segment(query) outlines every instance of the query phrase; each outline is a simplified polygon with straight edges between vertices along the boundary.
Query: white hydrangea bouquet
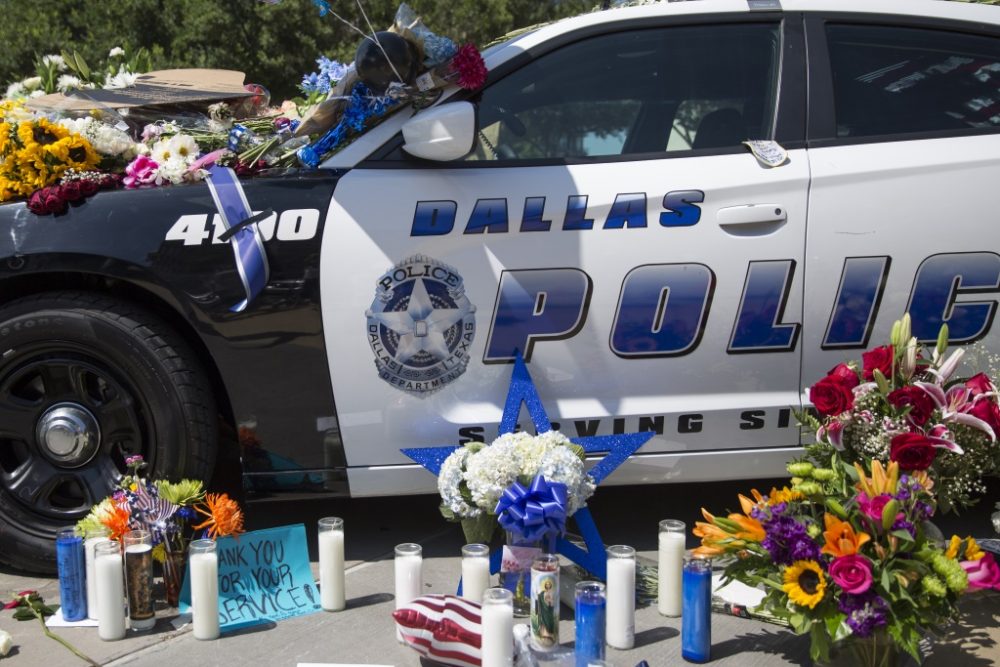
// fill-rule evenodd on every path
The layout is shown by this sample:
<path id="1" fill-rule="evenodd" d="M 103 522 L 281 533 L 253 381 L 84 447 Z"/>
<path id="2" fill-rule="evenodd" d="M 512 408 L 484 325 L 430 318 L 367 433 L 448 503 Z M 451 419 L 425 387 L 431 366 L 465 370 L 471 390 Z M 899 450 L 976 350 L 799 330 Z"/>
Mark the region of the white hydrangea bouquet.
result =
<path id="1" fill-rule="evenodd" d="M 438 480 L 439 491 L 442 498 L 441 512 L 447 520 L 461 522 L 468 543 L 489 543 L 498 524 L 498 505 L 506 492 L 517 484 L 527 488 L 540 476 L 550 485 L 566 485 L 565 514 L 567 518 L 585 506 L 595 489 L 595 482 L 584 470 L 584 450 L 558 431 L 552 430 L 536 435 L 523 432 L 503 434 L 490 444 L 470 443 L 452 453 L 442 465 Z"/>

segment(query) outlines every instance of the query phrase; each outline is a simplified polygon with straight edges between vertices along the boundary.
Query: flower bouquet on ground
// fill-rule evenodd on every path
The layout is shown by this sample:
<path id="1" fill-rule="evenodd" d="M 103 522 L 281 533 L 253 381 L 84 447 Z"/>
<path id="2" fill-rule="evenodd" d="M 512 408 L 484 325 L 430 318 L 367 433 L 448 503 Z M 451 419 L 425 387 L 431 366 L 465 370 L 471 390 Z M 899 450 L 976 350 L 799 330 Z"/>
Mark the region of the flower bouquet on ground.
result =
<path id="1" fill-rule="evenodd" d="M 965 380 L 952 378 L 965 351 L 959 348 L 947 355 L 948 327 L 943 325 L 936 345 L 928 356 L 911 335 L 909 315 L 893 325 L 890 344 L 864 352 L 860 366 L 854 362 L 838 365 L 809 389 L 809 397 L 820 417 L 804 414 L 800 419 L 815 431 L 817 444 L 809 449 L 812 459 L 825 464 L 836 451 L 848 463 L 878 460 L 884 464 L 895 460 L 903 471 L 932 478 L 934 492 L 941 510 L 953 511 L 973 504 L 986 489 L 983 478 L 1000 474 L 1000 449 L 995 441 L 1000 431 L 1000 408 L 997 387 L 987 374 L 980 372 Z"/>
<path id="2" fill-rule="evenodd" d="M 150 531 L 153 542 L 153 557 L 162 567 L 164 586 L 168 605 L 176 608 L 186 560 L 187 545 L 199 531 L 203 531 L 203 537 L 213 539 L 242 533 L 244 518 L 239 505 L 226 494 L 205 493 L 201 481 L 185 479 L 175 483 L 164 480 L 152 480 L 142 477 L 140 472 L 146 465 L 141 456 L 131 456 L 125 460 L 130 472 L 121 480 L 118 490 L 93 507 L 90 513 L 77 524 L 77 532 L 86 535 L 90 530 L 104 528 L 111 539 L 121 541 L 123 535 L 130 530 L 141 529 Z"/>
<path id="3" fill-rule="evenodd" d="M 439 491 L 442 498 L 441 511 L 447 520 L 461 522 L 467 543 L 490 543 L 498 525 L 507 532 L 508 546 L 504 548 L 501 568 L 503 585 L 515 592 L 515 609 L 526 609 L 531 597 L 527 573 L 533 556 L 541 551 L 554 552 L 554 539 L 564 533 L 567 519 L 585 506 L 595 489 L 595 482 L 584 470 L 584 450 L 558 431 L 551 430 L 534 436 L 523 432 L 503 434 L 491 444 L 469 443 L 453 452 L 443 463 L 438 480 Z"/>

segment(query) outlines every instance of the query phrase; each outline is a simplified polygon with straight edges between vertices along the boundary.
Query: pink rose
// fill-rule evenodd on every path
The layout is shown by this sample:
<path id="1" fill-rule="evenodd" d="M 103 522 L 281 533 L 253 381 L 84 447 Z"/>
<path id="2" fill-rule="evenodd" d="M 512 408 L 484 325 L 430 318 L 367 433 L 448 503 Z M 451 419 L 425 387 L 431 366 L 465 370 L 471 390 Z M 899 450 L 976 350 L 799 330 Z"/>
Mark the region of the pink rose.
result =
<path id="1" fill-rule="evenodd" d="M 829 573 L 834 582 L 842 588 L 847 594 L 860 594 L 865 592 L 871 587 L 872 581 L 871 562 L 865 557 L 859 554 L 845 555 L 834 559 L 829 566 Z"/>
<path id="2" fill-rule="evenodd" d="M 893 499 L 891 495 L 887 494 L 881 494 L 871 498 L 863 492 L 858 495 L 859 506 L 866 515 L 876 521 L 881 522 L 884 508 L 886 504 Z"/>
<path id="3" fill-rule="evenodd" d="M 147 156 L 140 155 L 126 167 L 126 175 L 124 179 L 124 184 L 127 189 L 134 189 L 138 188 L 149 187 L 155 184 L 156 172 L 159 166 L 158 163 Z"/>
<path id="4" fill-rule="evenodd" d="M 986 552 L 984 556 L 978 560 L 961 562 L 961 565 L 968 575 L 969 589 L 976 590 L 992 589 L 1000 591 L 1000 567 L 995 561 L 992 552 Z"/>

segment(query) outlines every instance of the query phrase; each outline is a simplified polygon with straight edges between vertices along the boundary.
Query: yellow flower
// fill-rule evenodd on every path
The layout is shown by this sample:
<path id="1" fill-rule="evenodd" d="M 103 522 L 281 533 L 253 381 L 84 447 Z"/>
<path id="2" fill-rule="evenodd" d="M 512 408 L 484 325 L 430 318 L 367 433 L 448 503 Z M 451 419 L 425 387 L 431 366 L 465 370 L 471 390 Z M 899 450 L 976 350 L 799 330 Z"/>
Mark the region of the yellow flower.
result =
<path id="1" fill-rule="evenodd" d="M 789 488 L 786 486 L 779 490 L 773 486 L 767 497 L 767 501 L 768 505 L 774 505 L 780 503 L 784 503 L 802 500 L 806 497 L 799 491 Z"/>
<path id="2" fill-rule="evenodd" d="M 899 466 L 897 461 L 891 461 L 885 469 L 880 461 L 873 459 L 871 463 L 872 477 L 867 476 L 862 466 L 858 463 L 853 464 L 859 475 L 858 490 L 864 492 L 871 498 L 884 494 L 892 495 L 896 493 L 899 476 Z"/>
<path id="3" fill-rule="evenodd" d="M 823 599 L 826 587 L 826 579 L 821 567 L 815 560 L 800 560 L 785 569 L 783 576 L 784 585 L 782 589 L 789 597 L 791 601 L 798 605 L 813 608 Z"/>
<path id="4" fill-rule="evenodd" d="M 958 537 L 957 535 L 953 535 L 949 541 L 949 545 L 945 553 L 946 557 L 953 560 L 958 558 L 963 541 L 966 542 L 963 561 L 974 561 L 983 558 L 985 554 L 976 542 L 971 536 L 963 539 Z"/>

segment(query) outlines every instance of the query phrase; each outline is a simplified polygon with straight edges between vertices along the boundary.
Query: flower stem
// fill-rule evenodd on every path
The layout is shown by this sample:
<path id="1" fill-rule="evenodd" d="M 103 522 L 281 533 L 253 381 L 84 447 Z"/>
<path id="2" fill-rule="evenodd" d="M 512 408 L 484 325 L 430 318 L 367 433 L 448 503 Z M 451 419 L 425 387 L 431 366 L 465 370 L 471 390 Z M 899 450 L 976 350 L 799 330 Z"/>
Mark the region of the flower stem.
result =
<path id="1" fill-rule="evenodd" d="M 79 658 L 83 660 L 93 667 L 100 667 L 100 665 L 77 649 L 66 640 L 53 632 L 46 626 L 44 616 L 37 610 L 33 606 L 29 606 L 35 616 L 40 622 L 45 635 L 61 644 Z"/>

